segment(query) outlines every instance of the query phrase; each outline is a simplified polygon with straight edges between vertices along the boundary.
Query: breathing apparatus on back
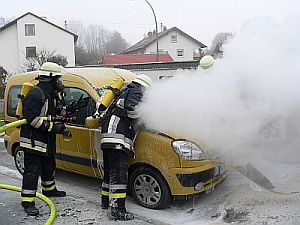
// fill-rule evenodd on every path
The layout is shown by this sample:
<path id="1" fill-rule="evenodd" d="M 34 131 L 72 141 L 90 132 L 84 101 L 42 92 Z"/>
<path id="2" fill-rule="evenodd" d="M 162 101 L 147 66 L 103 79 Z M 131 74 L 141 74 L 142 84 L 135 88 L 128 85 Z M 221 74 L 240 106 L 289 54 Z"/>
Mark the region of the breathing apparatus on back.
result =
<path id="1" fill-rule="evenodd" d="M 109 106 L 114 98 L 121 93 L 120 92 L 120 91 L 124 84 L 125 79 L 120 76 L 116 77 L 115 77 L 111 83 L 110 86 L 108 86 L 106 91 L 104 93 L 101 100 L 101 104 L 99 105 L 98 110 L 100 113 L 104 112 Z"/>
<path id="2" fill-rule="evenodd" d="M 120 76 L 116 77 L 115 77 L 104 93 L 101 98 L 101 102 L 97 107 L 96 113 L 95 113 L 93 117 L 95 118 L 100 116 L 101 117 L 105 116 L 104 115 L 113 103 L 114 101 L 126 87 L 127 86 L 124 82 L 126 81 Z M 137 83 L 144 87 L 149 87 L 152 83 L 152 82 L 151 78 L 146 75 L 143 74 L 139 75 L 133 80 L 131 81 Z"/>
<path id="3" fill-rule="evenodd" d="M 59 79 L 63 74 L 61 73 L 62 67 L 55 63 L 51 62 L 45 62 L 41 67 L 37 77 L 35 78 L 40 82 L 48 82 L 57 93 L 63 91 L 64 87 L 60 79 Z M 32 84 L 32 83 L 27 82 L 22 85 L 21 92 L 18 97 L 19 99 L 16 112 L 16 117 L 19 119 L 23 118 L 23 108 L 22 101 L 32 88 L 37 87 Z M 44 99 L 43 94 L 41 90 L 41 94 Z"/>

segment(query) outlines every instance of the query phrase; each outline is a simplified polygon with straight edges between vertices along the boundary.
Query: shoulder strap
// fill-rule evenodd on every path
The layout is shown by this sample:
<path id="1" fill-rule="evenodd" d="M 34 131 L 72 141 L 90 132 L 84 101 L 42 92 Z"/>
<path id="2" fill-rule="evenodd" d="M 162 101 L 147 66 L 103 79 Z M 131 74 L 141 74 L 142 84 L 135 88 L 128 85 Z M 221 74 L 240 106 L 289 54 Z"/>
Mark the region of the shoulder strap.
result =
<path id="1" fill-rule="evenodd" d="M 104 116 L 108 116 L 112 115 L 113 111 L 114 110 L 115 110 L 116 105 L 120 97 L 125 93 L 126 93 L 125 98 L 124 98 L 125 100 L 128 93 L 128 89 L 126 88 L 122 88 L 119 92 L 117 96 L 113 99 L 110 105 L 109 105 L 107 110 L 106 111 Z"/>
<path id="2" fill-rule="evenodd" d="M 46 98 L 45 99 L 45 95 L 41 87 L 37 86 L 35 86 L 33 87 L 40 91 L 42 98 L 42 102 L 44 102 Z"/>

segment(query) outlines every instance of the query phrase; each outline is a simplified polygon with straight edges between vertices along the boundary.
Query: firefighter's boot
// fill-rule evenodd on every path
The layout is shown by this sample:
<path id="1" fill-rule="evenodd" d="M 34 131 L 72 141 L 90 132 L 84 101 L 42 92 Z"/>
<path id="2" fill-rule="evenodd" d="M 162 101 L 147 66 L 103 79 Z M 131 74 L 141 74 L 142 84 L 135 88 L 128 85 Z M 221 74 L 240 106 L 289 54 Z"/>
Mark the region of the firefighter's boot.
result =
<path id="1" fill-rule="evenodd" d="M 102 194 L 101 199 L 101 209 L 105 209 L 105 210 L 109 208 L 109 197 L 107 196 L 103 196 Z"/>
<path id="2" fill-rule="evenodd" d="M 22 202 L 22 207 L 23 205 L 24 210 L 27 214 L 27 215 L 31 216 L 35 216 L 39 215 L 39 210 L 35 207 L 35 203 L 33 202 Z"/>
<path id="3" fill-rule="evenodd" d="M 111 215 L 114 220 L 119 220 L 123 221 L 132 220 L 134 219 L 134 215 L 131 213 L 127 212 L 125 208 L 123 209 L 112 207 L 111 211 Z"/>
<path id="4" fill-rule="evenodd" d="M 64 191 L 58 191 L 55 187 L 55 189 L 48 191 L 42 190 L 42 194 L 48 197 L 64 197 L 66 196 L 66 192 Z"/>

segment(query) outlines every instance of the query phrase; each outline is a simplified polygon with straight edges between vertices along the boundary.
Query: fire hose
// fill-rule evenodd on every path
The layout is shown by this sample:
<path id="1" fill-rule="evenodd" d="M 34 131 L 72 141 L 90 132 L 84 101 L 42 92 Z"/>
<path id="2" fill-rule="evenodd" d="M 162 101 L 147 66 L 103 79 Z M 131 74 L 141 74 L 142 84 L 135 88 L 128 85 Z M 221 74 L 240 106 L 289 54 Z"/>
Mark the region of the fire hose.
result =
<path id="1" fill-rule="evenodd" d="M 26 119 L 21 119 L 7 124 L 0 127 L 0 136 L 2 136 L 4 132 L 8 129 L 20 126 L 26 124 L 28 124 L 27 123 Z M 61 122 L 65 123 L 67 122 L 71 122 L 77 118 L 73 117 L 40 117 L 44 120 L 48 120 L 54 122 Z"/>
<path id="2" fill-rule="evenodd" d="M 45 223 L 45 225 L 51 225 L 53 222 L 55 218 L 56 214 L 56 208 L 54 204 L 50 199 L 43 195 L 37 192 L 36 195 L 39 198 L 43 201 L 47 203 L 50 208 L 50 215 L 48 219 Z M 27 122 L 26 119 L 22 119 L 7 124 L 0 127 L 0 137 L 8 129 L 23 125 L 28 123 Z M 49 120 L 53 122 L 59 121 L 62 122 L 69 122 L 73 120 L 75 118 L 57 117 L 42 117 L 43 120 Z M 0 188 L 14 191 L 21 192 L 21 188 L 19 187 L 4 184 L 0 184 Z"/>
<path id="3" fill-rule="evenodd" d="M 50 209 L 50 215 L 46 222 L 43 224 L 47 225 L 51 225 L 53 222 L 55 218 L 56 214 L 56 208 L 53 202 L 48 198 L 40 193 L 37 192 L 36 195 L 39 198 L 43 201 L 47 203 Z M 14 191 L 21 192 L 21 188 L 19 187 L 4 184 L 0 184 L 0 188 Z"/>

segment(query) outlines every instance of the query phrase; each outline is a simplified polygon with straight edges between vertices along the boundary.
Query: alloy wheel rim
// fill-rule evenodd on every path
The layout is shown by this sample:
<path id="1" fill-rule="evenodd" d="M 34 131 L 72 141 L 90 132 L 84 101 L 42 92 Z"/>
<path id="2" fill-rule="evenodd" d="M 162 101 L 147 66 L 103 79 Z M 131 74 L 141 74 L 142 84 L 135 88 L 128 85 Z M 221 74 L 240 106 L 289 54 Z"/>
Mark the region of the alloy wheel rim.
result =
<path id="1" fill-rule="evenodd" d="M 16 161 L 17 167 L 18 167 L 20 171 L 24 172 L 24 152 L 22 151 L 18 151 L 16 155 Z"/>
<path id="2" fill-rule="evenodd" d="M 161 189 L 156 179 L 155 179 L 151 176 L 146 174 L 142 174 L 138 176 L 137 176 L 134 182 L 134 189 L 137 196 L 139 200 L 143 203 L 147 205 L 151 205 L 152 206 L 158 203 L 161 198 Z"/>

